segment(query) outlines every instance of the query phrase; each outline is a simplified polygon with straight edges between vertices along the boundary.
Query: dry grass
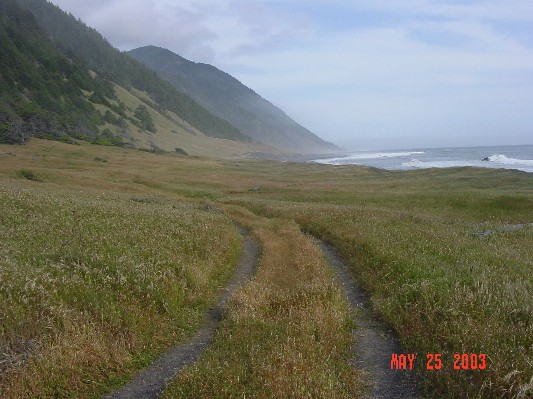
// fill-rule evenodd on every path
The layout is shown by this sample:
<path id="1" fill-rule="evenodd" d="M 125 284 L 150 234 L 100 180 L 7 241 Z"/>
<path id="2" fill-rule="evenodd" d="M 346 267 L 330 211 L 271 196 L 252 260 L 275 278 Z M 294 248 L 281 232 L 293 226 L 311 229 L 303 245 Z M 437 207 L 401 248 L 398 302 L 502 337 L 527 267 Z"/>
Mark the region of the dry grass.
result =
<path id="1" fill-rule="evenodd" d="M 240 398 L 245 397 L 268 398 L 352 398 L 361 393 L 361 378 L 355 374 L 349 363 L 351 340 L 350 312 L 347 304 L 319 251 L 310 238 L 302 234 L 296 225 L 278 220 L 257 222 L 257 217 L 253 228 L 262 245 L 263 249 L 259 270 L 253 280 L 234 295 L 230 303 L 230 309 L 217 334 L 213 346 L 202 358 L 199 363 L 182 372 L 166 391 L 165 398 Z M 241 221 L 250 223 L 250 215 L 243 215 L 241 211 Z"/>

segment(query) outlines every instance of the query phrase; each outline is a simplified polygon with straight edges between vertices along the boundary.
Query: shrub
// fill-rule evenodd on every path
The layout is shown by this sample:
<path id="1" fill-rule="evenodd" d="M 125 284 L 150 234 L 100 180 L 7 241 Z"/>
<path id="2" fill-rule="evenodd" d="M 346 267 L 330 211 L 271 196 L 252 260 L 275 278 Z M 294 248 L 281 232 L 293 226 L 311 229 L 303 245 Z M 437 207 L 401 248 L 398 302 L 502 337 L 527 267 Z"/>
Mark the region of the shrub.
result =
<path id="1" fill-rule="evenodd" d="M 28 169 L 20 169 L 17 174 L 21 177 L 32 181 L 41 182 L 43 181 L 41 177 L 40 177 L 34 172 Z"/>

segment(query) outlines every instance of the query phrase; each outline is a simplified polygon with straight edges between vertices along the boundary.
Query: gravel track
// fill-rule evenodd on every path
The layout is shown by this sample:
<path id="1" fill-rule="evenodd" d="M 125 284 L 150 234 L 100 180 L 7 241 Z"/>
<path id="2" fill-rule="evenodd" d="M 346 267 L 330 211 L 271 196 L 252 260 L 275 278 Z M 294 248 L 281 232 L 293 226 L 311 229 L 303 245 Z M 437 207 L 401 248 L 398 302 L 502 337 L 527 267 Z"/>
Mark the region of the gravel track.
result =
<path id="1" fill-rule="evenodd" d="M 373 314 L 366 295 L 357 285 L 351 277 L 340 255 L 330 244 L 317 239 L 317 244 L 332 267 L 338 280 L 341 284 L 351 307 L 356 310 L 354 320 L 356 326 L 353 331 L 354 347 L 353 366 L 368 372 L 372 380 L 372 388 L 367 398 L 379 399 L 392 398 L 414 399 L 422 397 L 414 376 L 414 371 L 399 371 L 390 369 L 391 354 L 405 353 L 393 331 L 389 329 Z M 158 358 L 154 363 L 142 371 L 131 381 L 122 388 L 107 396 L 103 399 L 152 399 L 159 398 L 166 385 L 182 368 L 195 362 L 211 342 L 218 324 L 221 320 L 226 309 L 231 294 L 253 275 L 257 267 L 260 251 L 259 245 L 249 237 L 244 229 L 239 228 L 244 246 L 236 272 L 224 290 L 215 308 L 208 311 L 202 328 L 187 342 L 171 349 Z"/>

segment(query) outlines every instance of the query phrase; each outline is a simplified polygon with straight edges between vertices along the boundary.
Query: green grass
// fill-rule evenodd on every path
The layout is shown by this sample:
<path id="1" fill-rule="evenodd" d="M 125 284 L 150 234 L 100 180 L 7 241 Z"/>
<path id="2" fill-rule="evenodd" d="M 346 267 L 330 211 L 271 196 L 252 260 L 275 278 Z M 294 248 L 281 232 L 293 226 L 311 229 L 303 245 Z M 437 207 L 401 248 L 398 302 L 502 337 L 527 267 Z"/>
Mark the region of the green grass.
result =
<path id="1" fill-rule="evenodd" d="M 204 308 L 216 298 L 216 288 L 230 273 L 239 243 L 228 217 L 215 210 L 228 203 L 262 216 L 295 222 L 301 229 L 332 242 L 341 252 L 357 278 L 370 294 L 374 309 L 399 333 L 407 348 L 423 359 L 427 353 L 443 353 L 446 369 L 439 372 L 424 371 L 424 363 L 417 368 L 432 396 L 437 397 L 525 398 L 532 395 L 533 359 L 533 228 L 502 232 L 480 239 L 471 234 L 512 224 L 533 222 L 533 175 L 522 172 L 465 168 L 403 172 L 390 172 L 350 166 L 334 167 L 258 161 L 227 161 L 150 153 L 82 144 L 74 149 L 71 145 L 34 140 L 27 146 L 0 148 L 0 185 L 2 191 L 0 234 L 2 353 L 9 353 L 1 389 L 16 385 L 27 396 L 55 396 L 65 388 L 66 395 L 83 397 L 131 374 L 164 347 L 183 338 L 186 333 L 173 331 L 171 325 L 196 327 Z M 204 365 L 221 364 L 221 352 L 239 361 L 247 357 L 252 344 L 239 345 L 252 319 L 250 314 L 237 317 L 243 308 L 259 299 L 252 294 L 264 284 L 258 279 L 234 300 L 212 354 L 203 359 L 204 371 L 192 370 L 178 378 L 191 393 L 205 377 L 211 392 L 220 384 Z M 257 351 L 285 341 L 298 332 L 275 326 L 291 319 L 262 310 L 252 322 L 258 339 L 278 330 L 279 340 L 259 344 Z M 490 357 L 487 371 L 450 371 L 454 353 L 485 353 Z M 341 354 L 327 367 L 335 382 L 343 381 Z M 155 259 L 143 284 L 137 285 L 138 273 L 133 270 L 148 259 Z M 69 372 L 67 358 L 79 352 L 96 354 L 83 364 L 75 364 Z M 146 308 L 152 313 L 140 332 L 130 332 Z M 47 179 L 38 184 L 20 176 L 22 168 Z M 258 396 L 259 384 L 253 375 L 247 394 Z M 173 298 L 182 304 L 168 312 L 165 298 Z M 160 295 L 146 296 L 152 280 Z M 119 342 L 116 354 L 105 342 Z M 263 295 L 265 310 L 274 296 Z M 306 341 L 309 331 L 302 327 L 300 339 Z M 187 264 L 186 273 L 170 265 Z M 163 276 L 175 276 L 177 283 L 171 284 Z M 68 345 L 72 336 L 79 337 L 77 345 Z M 311 365 L 315 355 L 303 351 Z M 165 327 L 153 331 L 160 319 Z M 242 392 L 236 382 L 231 392 Z M 290 375 L 297 384 L 299 372 Z M 205 283 L 205 290 L 191 289 Z M 275 235 L 263 240 L 275 243 Z M 315 298 L 307 305 L 323 303 Z M 249 377 L 244 369 L 236 374 Z M 109 162 L 95 162 L 96 156 Z M 242 365 L 257 364 L 248 359 Z M 119 276 L 125 277 L 123 290 Z"/>
<path id="2" fill-rule="evenodd" d="M 20 169 L 17 173 L 19 176 L 27 180 L 39 182 L 41 182 L 44 180 L 34 172 L 32 170 L 26 169 Z"/>
<path id="3" fill-rule="evenodd" d="M 516 222 L 529 223 L 533 218 L 530 207 L 531 195 L 515 194 L 496 185 L 484 191 L 473 190 L 463 185 L 447 193 L 437 184 L 433 187 L 425 182 L 416 187 L 414 179 L 409 194 L 374 191 L 366 206 L 358 196 L 369 197 L 369 192 L 354 193 L 351 199 L 343 192 L 323 192 L 321 202 L 315 201 L 313 192 L 308 196 L 285 193 L 283 201 L 272 195 L 268 199 L 248 196 L 234 201 L 264 216 L 294 219 L 307 231 L 333 243 L 349 262 L 356 277 L 371 295 L 373 305 L 386 321 L 398 331 L 408 350 L 424 358 L 427 353 L 443 353 L 446 369 L 439 372 L 425 371 L 425 363 L 418 366 L 430 391 L 439 396 L 459 397 L 526 397 L 532 393 L 533 313 L 533 229 L 500 233 L 482 239 L 472 236 L 472 232 Z M 452 371 L 454 353 L 486 353 L 489 357 L 489 369 L 484 371 Z M 483 181 L 485 173 L 467 170 L 462 175 L 449 177 L 448 185 L 457 184 L 458 176 L 468 176 L 475 182 Z M 526 185 L 517 187 L 522 192 Z"/>

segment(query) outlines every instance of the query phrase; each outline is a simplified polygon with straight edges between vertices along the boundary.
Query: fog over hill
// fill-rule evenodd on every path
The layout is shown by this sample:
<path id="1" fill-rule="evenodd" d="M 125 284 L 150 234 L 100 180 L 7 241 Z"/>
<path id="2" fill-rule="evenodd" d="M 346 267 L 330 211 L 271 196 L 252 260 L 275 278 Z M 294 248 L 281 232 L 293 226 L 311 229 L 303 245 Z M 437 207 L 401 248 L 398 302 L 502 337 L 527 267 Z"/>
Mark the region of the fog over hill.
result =
<path id="1" fill-rule="evenodd" d="M 161 77 L 169 82 L 181 92 L 187 94 L 213 114 L 228 121 L 246 135 L 259 142 L 283 149 L 304 152 L 328 152 L 339 150 L 336 146 L 323 140 L 293 120 L 281 110 L 230 75 L 211 65 L 192 62 L 168 50 L 153 46 L 147 46 L 127 52 L 131 56 L 151 68 Z"/>

